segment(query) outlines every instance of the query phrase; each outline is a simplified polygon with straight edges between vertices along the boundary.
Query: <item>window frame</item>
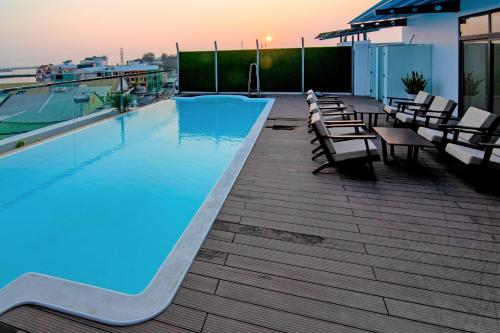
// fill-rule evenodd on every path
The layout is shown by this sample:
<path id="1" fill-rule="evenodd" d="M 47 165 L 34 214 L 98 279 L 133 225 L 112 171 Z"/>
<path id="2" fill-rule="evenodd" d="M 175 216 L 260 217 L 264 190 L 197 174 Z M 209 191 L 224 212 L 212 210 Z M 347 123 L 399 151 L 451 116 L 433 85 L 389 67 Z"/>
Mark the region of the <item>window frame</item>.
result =
<path id="1" fill-rule="evenodd" d="M 492 32 L 492 14 L 495 13 L 500 12 L 500 7 L 497 8 L 493 9 L 468 15 L 462 16 L 458 18 L 459 67 L 459 111 L 460 117 L 465 112 L 464 107 L 463 81 L 464 79 L 463 75 L 464 69 L 464 42 L 473 41 L 480 41 L 487 42 L 488 46 L 487 51 L 487 67 L 486 71 L 487 75 L 486 82 L 486 88 L 488 95 L 487 107 L 489 112 L 493 112 L 494 100 L 494 85 L 491 83 L 494 77 L 493 58 L 493 41 L 500 41 L 500 32 Z M 485 16 L 487 15 L 488 19 L 488 33 L 484 34 L 461 36 L 461 31 L 460 26 L 464 20 L 472 17 Z"/>

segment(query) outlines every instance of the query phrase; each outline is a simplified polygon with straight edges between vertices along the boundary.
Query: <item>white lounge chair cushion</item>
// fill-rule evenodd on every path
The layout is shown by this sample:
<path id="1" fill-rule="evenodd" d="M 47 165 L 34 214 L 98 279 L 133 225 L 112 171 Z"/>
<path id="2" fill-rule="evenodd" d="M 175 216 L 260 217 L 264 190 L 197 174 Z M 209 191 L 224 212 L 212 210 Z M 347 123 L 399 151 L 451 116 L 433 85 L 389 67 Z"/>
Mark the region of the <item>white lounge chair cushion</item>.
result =
<path id="1" fill-rule="evenodd" d="M 386 113 L 391 114 L 393 114 L 397 112 L 398 108 L 396 106 L 384 105 L 383 109 Z"/>
<path id="2" fill-rule="evenodd" d="M 459 160 L 463 163 L 467 165 L 479 165 L 482 163 L 484 156 L 484 151 L 456 144 L 451 143 L 446 145 L 445 149 L 447 153 Z M 490 160 L 489 165 L 500 166 L 500 150 L 496 153 L 494 152 L 491 156 Z M 500 140 L 496 142 L 500 144 Z"/>
<path id="3" fill-rule="evenodd" d="M 414 114 L 408 114 L 408 109 L 405 113 L 401 112 L 397 113 L 396 115 L 396 119 L 400 120 L 401 122 L 409 124 L 413 123 L 414 118 Z M 423 126 L 426 124 L 426 118 L 424 117 L 417 116 L 415 119 L 415 123 L 418 125 Z M 431 126 L 440 123 L 439 119 L 434 118 L 430 118 L 429 123 Z M 430 116 L 434 116 L 438 117 L 442 115 L 442 113 L 440 112 L 427 112 L 429 113 L 425 113 Z"/>
<path id="4" fill-rule="evenodd" d="M 455 103 L 451 100 L 440 96 L 436 96 L 433 101 L 429 108 L 431 111 L 427 113 L 430 116 L 438 116 L 438 117 L 443 115 L 443 113 L 451 111 L 454 104 Z M 411 112 L 411 108 L 410 110 L 406 110 L 405 109 L 406 113 L 400 112 L 396 114 L 396 119 L 397 119 L 404 123 L 413 123 L 414 117 L 406 112 Z M 425 117 L 416 116 L 415 123 L 422 126 L 427 122 Z M 441 122 L 440 120 L 435 118 L 429 118 L 429 124 L 435 125 Z"/>
<path id="5" fill-rule="evenodd" d="M 420 91 L 415 98 L 413 102 L 415 103 L 422 104 L 428 104 L 432 98 L 433 96 L 423 91 Z M 386 113 L 393 114 L 398 110 L 397 104 L 392 106 L 390 105 L 385 105 L 383 109 Z M 419 108 L 414 106 L 409 106 L 405 109 L 414 109 Z"/>
<path id="6" fill-rule="evenodd" d="M 428 104 L 431 100 L 433 97 L 432 95 L 424 91 L 419 91 L 419 92 L 416 97 L 415 96 L 414 102 L 420 104 Z"/>
<path id="7" fill-rule="evenodd" d="M 444 116 L 444 113 L 448 113 L 452 111 L 454 104 L 452 100 L 440 96 L 436 96 L 432 102 L 429 108 L 430 111 L 425 114 L 427 115 L 437 117 Z M 428 123 L 434 125 L 438 124 L 442 122 L 442 120 L 434 118 L 430 118 Z M 426 121 L 426 117 L 417 117 L 421 119 L 416 120 L 417 124 L 424 125 Z"/>
<path id="8" fill-rule="evenodd" d="M 330 147 L 334 150 L 333 159 L 338 162 L 347 160 L 352 159 L 359 158 L 368 157 L 366 150 L 365 141 L 361 139 L 357 139 L 341 141 L 335 141 L 330 139 Z M 378 155 L 378 150 L 374 143 L 370 140 L 368 140 L 370 155 Z"/>
<path id="9" fill-rule="evenodd" d="M 316 112 L 312 114 L 311 119 L 311 123 L 312 123 L 316 122 L 320 120 L 320 114 Z"/>
<path id="10" fill-rule="evenodd" d="M 469 108 L 460 121 L 457 125 L 463 126 L 476 127 L 478 128 L 483 127 L 487 127 L 491 126 L 496 117 L 494 114 L 490 113 L 474 107 L 469 107 Z M 442 141 L 443 133 L 442 131 L 423 127 L 418 128 L 418 133 L 423 137 L 432 142 L 440 143 Z M 476 135 L 476 134 L 460 132 L 458 138 L 459 141 L 463 142 L 474 143 L 478 143 L 481 139 L 481 135 Z M 453 139 L 453 133 L 449 133 L 447 137 L 450 141 Z"/>
<path id="11" fill-rule="evenodd" d="M 398 112 L 396 115 L 396 119 L 404 123 L 412 123 L 413 121 L 414 115 L 408 114 L 409 113 Z"/>
<path id="12" fill-rule="evenodd" d="M 479 128 L 483 127 L 487 127 L 491 126 L 494 121 L 496 117 L 495 115 L 486 111 L 470 106 L 458 124 L 459 125 Z M 466 133 L 460 132 L 459 137 L 472 143 L 478 143 L 481 139 L 481 135 L 474 134 L 470 133 Z"/>
<path id="13" fill-rule="evenodd" d="M 443 132 L 439 130 L 429 128 L 425 127 L 419 127 L 417 133 L 429 141 L 435 143 L 441 143 L 442 141 L 443 136 Z M 453 134 L 449 133 L 447 138 L 450 140 L 454 139 L 453 138 Z M 466 142 L 466 140 L 464 140 L 459 137 L 458 140 L 462 142 Z"/>

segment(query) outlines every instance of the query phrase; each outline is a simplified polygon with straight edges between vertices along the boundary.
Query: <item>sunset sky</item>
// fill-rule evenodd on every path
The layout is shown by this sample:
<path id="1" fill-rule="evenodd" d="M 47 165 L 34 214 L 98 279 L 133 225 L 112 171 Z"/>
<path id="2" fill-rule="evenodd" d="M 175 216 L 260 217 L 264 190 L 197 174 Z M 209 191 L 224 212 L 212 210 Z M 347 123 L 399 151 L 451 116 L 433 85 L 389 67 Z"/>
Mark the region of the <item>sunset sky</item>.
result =
<path id="1" fill-rule="evenodd" d="M 125 59 L 138 58 L 146 51 L 174 53 L 176 40 L 180 43 L 181 50 L 200 50 L 213 48 L 213 41 L 217 40 L 220 49 L 240 49 L 242 41 L 245 48 L 254 48 L 256 37 L 263 41 L 268 34 L 274 38 L 267 47 L 300 47 L 300 37 L 305 37 L 307 46 L 335 45 L 338 40 L 322 41 L 313 40 L 318 33 L 348 27 L 347 22 L 378 1 L 376 0 L 178 0 L 106 0 L 102 1 L 88 0 L 0 0 L 0 67 L 52 63 L 58 63 L 66 59 L 78 60 L 89 55 L 109 55 L 111 64 L 119 61 L 119 48 L 124 47 Z M 397 37 L 397 32 L 385 33 L 370 36 L 376 40 Z"/>

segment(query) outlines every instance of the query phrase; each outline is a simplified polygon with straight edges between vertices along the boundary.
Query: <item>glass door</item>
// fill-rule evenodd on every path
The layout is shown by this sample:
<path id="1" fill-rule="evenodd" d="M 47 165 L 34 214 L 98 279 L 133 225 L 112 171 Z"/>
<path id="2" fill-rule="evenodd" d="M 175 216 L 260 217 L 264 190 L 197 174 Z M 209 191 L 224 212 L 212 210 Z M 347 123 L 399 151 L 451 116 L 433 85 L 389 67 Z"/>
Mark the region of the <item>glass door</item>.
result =
<path id="1" fill-rule="evenodd" d="M 460 110 L 462 114 L 471 106 L 479 108 L 500 115 L 500 10 L 496 9 L 491 11 L 480 13 L 465 17 L 459 18 L 460 34 Z"/>
<path id="2" fill-rule="evenodd" d="M 463 61 L 462 66 L 462 98 L 464 111 L 468 109 L 471 106 L 479 108 L 484 110 L 488 110 L 489 97 L 488 88 L 488 76 L 489 40 L 483 41 L 464 41 L 462 45 L 462 57 Z"/>
<path id="3" fill-rule="evenodd" d="M 493 113 L 500 115 L 500 39 L 492 41 L 492 58 L 493 56 L 492 65 L 492 84 L 493 106 Z M 500 22 L 499 25 L 500 27 Z"/>

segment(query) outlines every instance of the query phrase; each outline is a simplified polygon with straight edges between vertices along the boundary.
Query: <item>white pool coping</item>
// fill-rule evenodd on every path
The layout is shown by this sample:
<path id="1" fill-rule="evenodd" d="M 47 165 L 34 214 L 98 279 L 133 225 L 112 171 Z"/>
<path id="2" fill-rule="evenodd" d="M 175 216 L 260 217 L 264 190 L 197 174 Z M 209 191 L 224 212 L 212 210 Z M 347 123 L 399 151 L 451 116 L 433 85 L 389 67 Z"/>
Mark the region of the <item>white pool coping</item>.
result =
<path id="1" fill-rule="evenodd" d="M 142 293 L 135 295 L 130 295 L 36 273 L 28 273 L 24 274 L 0 290 L 0 314 L 18 306 L 29 304 L 41 306 L 106 324 L 121 326 L 136 324 L 155 317 L 160 313 L 170 304 L 189 269 L 209 231 L 250 153 L 266 121 L 274 103 L 274 99 L 266 98 L 259 98 L 268 102 L 229 165 L 209 194 L 147 287 Z M 178 99 L 216 98 L 222 95 L 217 96 L 183 97 Z M 245 100 L 251 99 L 241 96 L 229 96 Z"/>

